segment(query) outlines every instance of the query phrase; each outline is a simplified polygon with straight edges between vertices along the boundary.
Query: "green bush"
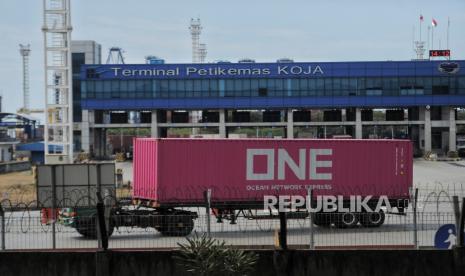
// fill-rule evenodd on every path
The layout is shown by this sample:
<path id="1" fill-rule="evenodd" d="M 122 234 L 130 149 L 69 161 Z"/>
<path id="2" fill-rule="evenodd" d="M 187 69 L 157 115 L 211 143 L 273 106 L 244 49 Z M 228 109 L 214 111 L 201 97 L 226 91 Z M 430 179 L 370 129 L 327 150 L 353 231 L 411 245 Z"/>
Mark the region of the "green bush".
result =
<path id="1" fill-rule="evenodd" d="M 224 241 L 221 242 L 215 239 L 209 238 L 204 235 L 200 237 L 196 235 L 194 238 L 186 238 L 187 242 L 186 244 L 182 244 L 178 243 L 180 250 L 179 254 L 174 257 L 184 269 L 194 275 L 205 275 L 212 276 L 219 275 L 223 276 L 232 275 L 245 275 L 252 271 L 257 261 L 257 255 L 251 252 L 247 252 L 227 246 Z"/>

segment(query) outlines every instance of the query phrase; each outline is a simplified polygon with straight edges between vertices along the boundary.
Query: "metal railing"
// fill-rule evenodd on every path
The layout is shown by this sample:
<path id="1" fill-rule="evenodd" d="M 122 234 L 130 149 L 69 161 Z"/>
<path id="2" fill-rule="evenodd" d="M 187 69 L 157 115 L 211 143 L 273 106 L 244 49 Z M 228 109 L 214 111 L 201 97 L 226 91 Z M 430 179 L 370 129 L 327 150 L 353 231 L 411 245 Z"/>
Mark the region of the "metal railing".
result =
<path id="1" fill-rule="evenodd" d="M 402 216 L 398 215 L 386 215 L 384 224 L 378 227 L 365 227 L 359 224 L 349 228 L 340 228 L 329 222 L 311 226 L 310 217 L 295 219 L 287 219 L 287 245 L 303 248 L 311 248 L 312 240 L 314 248 L 342 248 L 357 247 L 380 248 L 386 247 L 397 248 L 434 247 L 434 234 L 442 224 L 455 224 L 454 212 L 419 212 L 415 227 L 412 211 Z M 1 232 L 1 249 L 48 249 L 71 248 L 98 248 L 96 215 L 73 217 L 81 222 L 79 227 L 66 226 L 67 222 L 59 215 L 55 218 L 38 210 L 26 210 L 22 211 L 5 211 L 3 217 L 0 213 L 2 223 Z M 208 234 L 214 238 L 225 240 L 228 244 L 247 247 L 272 247 L 277 245 L 278 233 L 281 228 L 279 219 L 251 219 L 241 216 L 236 219 L 235 224 L 225 221 L 217 223 L 214 214 L 207 215 L 204 208 L 189 209 L 198 213 L 198 218 L 194 220 L 194 225 L 192 231 L 189 235 L 200 234 Z M 170 248 L 177 247 L 179 243 L 184 241 L 184 237 L 164 232 L 163 228 L 168 229 L 178 222 L 172 222 L 168 221 L 159 226 L 152 227 L 154 216 L 134 215 L 117 216 L 117 220 L 130 221 L 146 221 L 148 227 L 137 227 L 125 226 L 117 227 L 110 225 L 109 234 L 109 248 Z M 334 214 L 329 214 L 326 219 L 336 220 Z"/>

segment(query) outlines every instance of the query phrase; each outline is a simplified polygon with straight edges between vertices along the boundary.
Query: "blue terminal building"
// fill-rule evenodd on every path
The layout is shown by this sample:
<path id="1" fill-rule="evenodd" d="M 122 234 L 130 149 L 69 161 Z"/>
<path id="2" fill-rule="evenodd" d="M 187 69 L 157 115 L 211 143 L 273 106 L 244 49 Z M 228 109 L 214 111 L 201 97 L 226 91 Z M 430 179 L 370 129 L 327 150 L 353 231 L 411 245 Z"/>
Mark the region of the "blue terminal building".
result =
<path id="1" fill-rule="evenodd" d="M 345 62 L 231 63 L 227 62 L 203 64 L 138 64 L 82 65 L 80 69 L 80 107 L 82 111 L 81 134 L 81 148 L 98 156 L 113 154 L 107 145 L 106 132 L 115 129 L 144 129 L 153 137 L 173 137 L 182 128 L 197 137 L 209 132 L 210 137 L 246 137 L 321 138 L 345 137 L 389 139 L 396 138 L 411 139 L 418 154 L 430 151 L 445 153 L 458 150 L 457 145 L 465 131 L 465 60 L 422 60 L 416 61 Z"/>

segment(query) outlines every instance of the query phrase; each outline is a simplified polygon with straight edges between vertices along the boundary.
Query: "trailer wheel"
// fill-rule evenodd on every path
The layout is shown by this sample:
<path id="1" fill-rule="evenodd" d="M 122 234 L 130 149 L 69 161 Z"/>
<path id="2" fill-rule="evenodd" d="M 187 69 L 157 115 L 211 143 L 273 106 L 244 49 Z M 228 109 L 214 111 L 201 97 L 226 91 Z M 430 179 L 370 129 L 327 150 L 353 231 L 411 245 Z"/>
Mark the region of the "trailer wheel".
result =
<path id="1" fill-rule="evenodd" d="M 169 236 L 185 236 L 189 235 L 192 231 L 194 227 L 194 222 L 192 218 L 192 217 L 184 215 L 170 215 L 166 217 L 166 223 L 165 225 L 161 227 L 159 231 L 164 235 Z"/>
<path id="2" fill-rule="evenodd" d="M 359 222 L 359 218 L 358 214 L 354 213 L 346 212 L 348 213 L 340 213 L 336 214 L 335 220 L 334 223 L 336 227 L 341 228 L 351 228 L 355 227 L 358 223 Z"/>
<path id="3" fill-rule="evenodd" d="M 97 238 L 97 227 L 96 220 L 97 222 L 96 216 L 93 216 L 85 220 L 79 220 L 76 222 L 76 226 L 75 228 L 78 233 L 86 238 L 95 239 Z M 112 225 L 111 224 L 107 233 L 108 237 L 109 237 L 113 234 L 114 230 L 114 226 Z"/>
<path id="4" fill-rule="evenodd" d="M 331 223 L 330 216 L 329 214 L 320 213 L 316 213 L 313 218 L 313 224 L 317 225 L 318 226 L 330 226 Z"/>
<path id="5" fill-rule="evenodd" d="M 382 209 L 378 212 L 374 212 L 366 213 L 362 214 L 361 219 L 361 225 L 363 225 L 365 227 L 378 227 L 382 225 L 384 223 L 385 219 L 385 214 Z"/>

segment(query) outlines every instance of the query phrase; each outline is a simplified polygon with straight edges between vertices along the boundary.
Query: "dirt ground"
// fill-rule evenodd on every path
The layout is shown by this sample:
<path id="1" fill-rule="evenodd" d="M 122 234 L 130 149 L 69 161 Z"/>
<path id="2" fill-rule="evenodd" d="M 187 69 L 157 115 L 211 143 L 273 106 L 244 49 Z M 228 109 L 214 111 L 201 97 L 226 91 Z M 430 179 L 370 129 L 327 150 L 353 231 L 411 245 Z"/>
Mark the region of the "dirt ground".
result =
<path id="1" fill-rule="evenodd" d="M 35 182 L 32 170 L 28 170 L 30 171 L 17 172 L 2 174 L 0 174 L 0 201 L 9 200 L 12 204 L 23 203 L 27 204 L 37 199 L 36 198 L 36 193 Z"/>

